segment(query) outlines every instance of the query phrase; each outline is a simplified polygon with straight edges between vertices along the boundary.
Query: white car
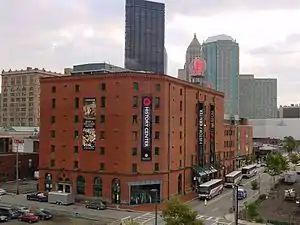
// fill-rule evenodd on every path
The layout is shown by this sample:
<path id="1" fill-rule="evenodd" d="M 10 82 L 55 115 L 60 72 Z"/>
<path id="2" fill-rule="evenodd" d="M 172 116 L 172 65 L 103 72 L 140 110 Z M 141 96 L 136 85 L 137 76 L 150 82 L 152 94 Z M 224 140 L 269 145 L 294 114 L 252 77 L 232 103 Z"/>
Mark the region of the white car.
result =
<path id="1" fill-rule="evenodd" d="M 7 192 L 3 189 L 0 189 L 0 196 L 3 195 L 7 194 L 5 193 Z"/>

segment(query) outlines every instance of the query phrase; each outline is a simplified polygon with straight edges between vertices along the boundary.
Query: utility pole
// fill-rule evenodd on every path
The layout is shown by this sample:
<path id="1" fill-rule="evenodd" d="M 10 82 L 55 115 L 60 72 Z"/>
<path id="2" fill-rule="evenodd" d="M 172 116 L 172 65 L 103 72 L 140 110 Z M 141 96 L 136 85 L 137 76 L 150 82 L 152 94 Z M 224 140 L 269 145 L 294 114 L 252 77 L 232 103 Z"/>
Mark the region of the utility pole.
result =
<path id="1" fill-rule="evenodd" d="M 235 220 L 235 225 L 239 225 L 238 222 L 238 217 L 239 213 L 238 206 L 239 208 L 238 201 L 238 185 L 234 185 L 233 190 L 233 205 Z"/>
<path id="2" fill-rule="evenodd" d="M 24 140 L 20 139 L 15 139 L 14 142 L 16 145 L 16 195 L 19 195 L 19 144 L 23 144 L 24 142 Z"/>

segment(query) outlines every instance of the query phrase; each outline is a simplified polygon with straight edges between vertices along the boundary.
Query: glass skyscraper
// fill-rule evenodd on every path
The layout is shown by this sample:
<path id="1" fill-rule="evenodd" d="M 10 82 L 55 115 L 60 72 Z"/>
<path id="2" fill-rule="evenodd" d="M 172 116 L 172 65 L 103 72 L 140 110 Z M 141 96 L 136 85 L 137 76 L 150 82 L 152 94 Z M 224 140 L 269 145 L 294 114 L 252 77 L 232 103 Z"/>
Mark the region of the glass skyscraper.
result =
<path id="1" fill-rule="evenodd" d="M 132 70 L 152 72 L 160 74 L 164 74 L 165 67 L 164 63 L 165 53 L 165 5 L 162 3 L 153 2 L 142 0 L 126 0 L 126 13 L 125 42 L 125 68 Z"/>
<path id="2" fill-rule="evenodd" d="M 224 104 L 225 115 L 235 116 L 239 114 L 239 46 L 233 38 L 229 36 L 225 35 L 217 35 L 219 36 L 210 37 L 203 43 L 202 48 L 202 52 L 203 56 L 206 61 L 207 69 L 206 67 L 205 76 L 211 87 L 214 89 L 225 93 L 225 106 Z"/>

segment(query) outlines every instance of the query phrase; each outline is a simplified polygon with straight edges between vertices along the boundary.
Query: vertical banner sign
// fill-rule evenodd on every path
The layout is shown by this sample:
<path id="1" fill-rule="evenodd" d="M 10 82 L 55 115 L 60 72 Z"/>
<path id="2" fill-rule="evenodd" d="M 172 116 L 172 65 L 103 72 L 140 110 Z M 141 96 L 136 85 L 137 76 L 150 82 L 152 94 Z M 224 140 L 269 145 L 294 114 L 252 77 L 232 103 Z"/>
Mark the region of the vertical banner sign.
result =
<path id="1" fill-rule="evenodd" d="M 95 129 L 96 119 L 96 99 L 94 98 L 85 98 L 83 101 L 83 122 L 82 141 L 82 146 L 83 150 L 95 150 L 96 148 L 96 133 Z"/>
<path id="2" fill-rule="evenodd" d="M 204 149 L 204 114 L 205 116 L 204 107 L 204 103 L 198 102 L 198 137 L 198 161 L 200 166 L 204 166 L 204 156 L 205 158 Z"/>
<path id="3" fill-rule="evenodd" d="M 215 163 L 215 105 L 210 105 L 210 163 L 213 164 Z"/>
<path id="4" fill-rule="evenodd" d="M 152 98 L 148 96 L 143 96 L 142 99 L 142 113 L 141 111 L 142 116 L 141 121 L 142 121 L 141 126 L 141 161 L 151 161 L 152 159 Z"/>

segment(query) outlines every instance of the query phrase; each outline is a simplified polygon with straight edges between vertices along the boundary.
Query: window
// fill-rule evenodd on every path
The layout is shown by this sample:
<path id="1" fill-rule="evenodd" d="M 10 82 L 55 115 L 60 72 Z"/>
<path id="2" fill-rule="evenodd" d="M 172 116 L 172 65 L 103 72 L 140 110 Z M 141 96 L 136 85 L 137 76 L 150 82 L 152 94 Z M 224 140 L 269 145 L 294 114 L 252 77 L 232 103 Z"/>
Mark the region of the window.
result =
<path id="1" fill-rule="evenodd" d="M 54 153 L 55 151 L 55 145 L 51 145 L 51 153 Z"/>
<path id="2" fill-rule="evenodd" d="M 133 173 L 137 173 L 138 172 L 137 169 L 137 164 L 132 164 L 132 171 Z"/>
<path id="3" fill-rule="evenodd" d="M 181 88 L 180 90 L 180 95 L 184 94 L 183 93 L 183 90 Z"/>
<path id="4" fill-rule="evenodd" d="M 137 149 L 138 148 L 134 147 L 132 149 L 132 155 L 135 156 L 137 155 Z"/>
<path id="5" fill-rule="evenodd" d="M 78 161 L 74 161 L 73 163 L 73 167 L 74 169 L 78 169 L 79 168 L 79 164 Z"/>
<path id="6" fill-rule="evenodd" d="M 132 102 L 133 106 L 132 104 L 133 108 L 137 108 L 138 106 L 138 96 L 133 96 L 133 104 Z"/>
<path id="7" fill-rule="evenodd" d="M 159 171 L 159 163 L 155 163 L 154 168 L 154 170 L 155 172 Z"/>
<path id="8" fill-rule="evenodd" d="M 155 107 L 156 109 L 160 108 L 160 98 L 159 97 L 155 97 Z"/>
<path id="9" fill-rule="evenodd" d="M 155 139 L 158 140 L 160 139 L 160 132 L 156 131 L 155 134 Z"/>
<path id="10" fill-rule="evenodd" d="M 51 138 L 55 138 L 56 136 L 56 134 L 54 130 L 51 130 Z"/>
<path id="11" fill-rule="evenodd" d="M 161 85 L 160 84 L 156 84 L 155 89 L 157 90 L 155 91 L 160 91 L 161 89 Z"/>
<path id="12" fill-rule="evenodd" d="M 137 131 L 133 131 L 132 133 L 132 137 L 133 141 L 136 141 L 138 136 L 138 135 Z"/>
<path id="13" fill-rule="evenodd" d="M 136 91 L 138 91 L 139 87 L 137 82 L 134 82 L 133 85 L 133 89 Z"/>
<path id="14" fill-rule="evenodd" d="M 105 115 L 101 115 L 100 118 L 100 123 L 103 123 L 101 124 L 105 123 L 105 118 L 106 120 Z"/>
<path id="15" fill-rule="evenodd" d="M 104 108 L 106 107 L 106 97 L 101 97 L 101 107 Z"/>
<path id="16" fill-rule="evenodd" d="M 93 196 L 97 197 L 101 197 L 102 195 L 102 188 L 103 190 L 102 185 L 102 180 L 100 178 L 96 178 L 94 179 L 93 192 Z"/>
<path id="17" fill-rule="evenodd" d="M 74 104 L 76 109 L 80 108 L 79 107 L 79 98 L 77 96 L 74 100 Z"/>
<path id="18" fill-rule="evenodd" d="M 180 111 L 184 110 L 183 109 L 183 104 L 181 100 L 180 102 Z"/>
<path id="19" fill-rule="evenodd" d="M 55 116 L 51 116 L 51 123 L 54 124 L 56 120 L 56 117 Z"/>
<path id="20" fill-rule="evenodd" d="M 180 160 L 179 162 L 179 166 L 181 169 L 182 165 L 182 160 Z"/>
<path id="21" fill-rule="evenodd" d="M 56 107 L 56 99 L 52 99 L 52 109 L 55 109 Z"/>
<path id="22" fill-rule="evenodd" d="M 106 84 L 105 83 L 101 83 L 101 88 L 100 86 L 101 91 L 106 91 Z"/>
<path id="23" fill-rule="evenodd" d="M 105 147 L 100 147 L 100 155 L 105 155 Z"/>
<path id="24" fill-rule="evenodd" d="M 160 117 L 159 116 L 155 116 L 155 123 L 158 124 L 160 123 Z"/>
<path id="25" fill-rule="evenodd" d="M 138 122 L 138 116 L 137 115 L 133 115 L 132 118 L 132 122 L 133 124 L 137 124 Z"/>
<path id="26" fill-rule="evenodd" d="M 155 147 L 155 155 L 159 155 L 160 153 L 160 148 L 159 147 Z"/>
<path id="27" fill-rule="evenodd" d="M 182 139 L 182 135 L 183 136 L 181 131 L 180 134 L 180 139 Z"/>
<path id="28" fill-rule="evenodd" d="M 182 116 L 181 118 L 180 116 L 180 126 L 182 126 L 183 120 Z"/>
<path id="29" fill-rule="evenodd" d="M 78 154 L 78 146 L 74 146 L 74 154 Z"/>
<path id="30" fill-rule="evenodd" d="M 76 115 L 74 117 L 74 123 L 78 123 L 79 121 L 79 117 L 80 116 Z"/>
<path id="31" fill-rule="evenodd" d="M 56 160 L 52 159 L 50 161 L 50 167 L 54 167 L 55 165 L 55 161 Z"/>
<path id="32" fill-rule="evenodd" d="M 80 195 L 84 195 L 85 193 L 85 178 L 82 176 L 78 176 L 76 182 L 76 186 L 77 194 Z"/>
<path id="33" fill-rule="evenodd" d="M 103 140 L 105 139 L 105 132 L 104 131 L 100 131 L 100 139 Z"/>
<path id="34" fill-rule="evenodd" d="M 79 85 L 75 85 L 75 92 L 79 92 L 80 88 L 80 86 Z"/>
<path id="35" fill-rule="evenodd" d="M 52 86 L 52 93 L 56 93 L 56 87 L 54 86 Z"/>
<path id="36" fill-rule="evenodd" d="M 99 166 L 100 166 L 99 170 L 102 171 L 106 170 L 105 169 L 105 165 L 102 161 Z"/>
<path id="37" fill-rule="evenodd" d="M 79 133 L 76 129 L 76 131 L 74 131 L 74 139 L 78 139 L 79 137 Z"/>

